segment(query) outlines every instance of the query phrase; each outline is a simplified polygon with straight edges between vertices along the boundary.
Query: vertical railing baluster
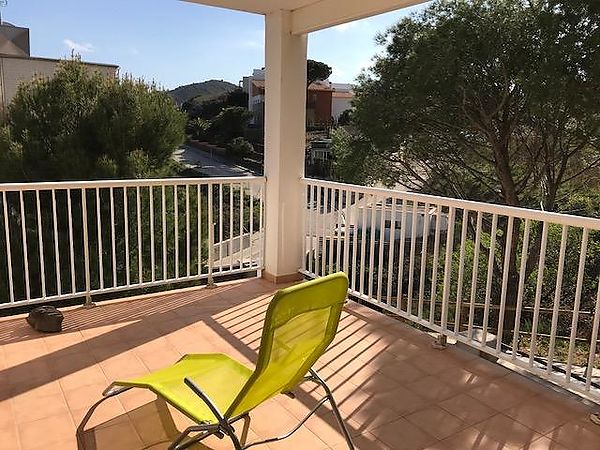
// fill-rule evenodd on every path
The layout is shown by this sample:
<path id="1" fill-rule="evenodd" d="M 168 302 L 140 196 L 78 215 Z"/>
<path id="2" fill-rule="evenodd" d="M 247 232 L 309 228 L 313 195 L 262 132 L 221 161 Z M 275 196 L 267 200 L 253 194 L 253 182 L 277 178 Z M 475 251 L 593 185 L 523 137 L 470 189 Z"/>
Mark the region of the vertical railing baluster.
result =
<path id="1" fill-rule="evenodd" d="M 412 205 L 411 234 L 411 242 L 409 256 L 409 266 L 408 275 L 409 281 L 408 285 L 407 312 L 409 315 L 413 315 L 412 309 L 414 290 L 414 274 L 415 270 L 416 248 L 416 233 L 417 225 L 418 203 L 417 201 L 413 200 Z"/>
<path id="2" fill-rule="evenodd" d="M 314 218 L 313 209 L 313 185 L 309 183 L 307 185 L 307 192 L 308 196 L 307 203 L 305 210 L 307 214 L 307 218 L 305 219 L 306 227 L 306 231 L 304 239 L 305 241 L 305 250 L 303 253 L 304 261 L 303 266 L 308 273 L 313 274 L 313 243 L 313 216 Z"/>
<path id="3" fill-rule="evenodd" d="M 370 222 L 369 243 L 369 262 L 367 280 L 368 278 L 368 288 L 367 295 L 368 299 L 373 299 L 373 285 L 375 272 L 374 267 L 374 260 L 375 244 L 377 233 L 376 212 L 379 199 L 373 194 L 372 199 Z"/>
<path id="4" fill-rule="evenodd" d="M 190 203 L 189 188 L 189 184 L 186 183 L 185 188 L 186 217 L 186 276 L 189 278 L 191 275 L 191 253 L 190 232 L 191 234 L 190 225 Z"/>
<path id="5" fill-rule="evenodd" d="M 154 202 L 154 189 L 153 185 L 148 185 L 149 193 L 149 208 L 150 230 L 150 246 L 151 268 L 151 280 L 153 284 L 156 280 L 155 254 L 155 238 L 154 234 L 155 230 L 155 225 Z"/>
<path id="6" fill-rule="evenodd" d="M 515 322 L 513 336 L 512 359 L 516 359 L 518 353 L 520 330 L 520 324 L 522 312 L 523 298 L 525 285 L 527 281 L 526 278 L 526 272 L 529 249 L 530 230 L 531 224 L 530 219 L 526 219 L 524 225 L 524 230 L 521 255 L 521 260 L 519 274 L 519 282 L 517 290 L 517 302 L 515 312 Z"/>
<path id="7" fill-rule="evenodd" d="M 397 198 L 392 196 L 392 201 L 390 223 L 390 239 L 388 255 L 388 266 L 387 289 L 387 296 L 386 300 L 388 305 L 392 306 L 393 273 L 395 248 L 396 220 L 397 208 Z M 399 303 L 397 299 L 396 304 L 396 308 L 399 309 Z M 401 261 L 399 265 L 402 265 Z"/>
<path id="8" fill-rule="evenodd" d="M 506 307 L 506 300 L 510 267 L 513 234 L 514 224 L 514 219 L 512 216 L 508 218 L 508 222 L 506 234 L 504 258 L 502 282 L 500 305 L 497 330 L 496 353 L 501 353 L 503 340 L 505 311 Z"/>
<path id="9" fill-rule="evenodd" d="M 197 259 L 198 257 L 197 266 L 197 274 L 199 277 L 202 273 L 202 208 L 201 201 L 202 197 L 201 184 L 197 184 L 197 246 Z"/>
<path id="10" fill-rule="evenodd" d="M 115 219 L 114 190 L 112 186 L 111 186 L 109 191 L 110 205 L 111 232 L 111 243 L 112 265 L 113 287 L 117 287 L 118 283 L 117 272 L 116 247 L 115 224 Z"/>
<path id="11" fill-rule="evenodd" d="M 537 336 L 539 321 L 543 283 L 545 267 L 545 261 L 547 245 L 548 229 L 548 224 L 545 220 L 543 223 L 542 237 L 538 265 L 537 271 L 538 269 L 534 308 L 534 312 L 531 336 L 529 360 L 529 367 L 533 366 L 537 349 Z"/>
<path id="12" fill-rule="evenodd" d="M 477 293 L 478 274 L 479 266 L 479 259 L 481 243 L 482 225 L 482 214 L 479 210 L 477 214 L 476 225 L 473 262 L 471 286 L 471 291 L 469 308 L 468 329 L 468 336 L 469 340 L 473 340 L 473 332 L 475 309 L 475 304 Z"/>
<path id="13" fill-rule="evenodd" d="M 21 227 L 21 231 L 23 247 L 24 269 L 25 282 L 26 294 L 26 299 L 29 300 L 31 299 L 30 281 L 29 272 L 29 264 L 28 251 L 27 238 L 26 221 L 26 217 L 24 199 L 23 190 L 20 190 L 19 193 L 20 207 Z"/>
<path id="14" fill-rule="evenodd" d="M 596 357 L 596 351 L 598 340 L 598 336 L 600 325 L 600 283 L 598 283 L 596 298 L 594 315 L 590 340 L 590 346 L 586 371 L 586 381 L 585 390 L 589 392 L 591 387 L 592 379 L 594 372 Z"/>
<path id="15" fill-rule="evenodd" d="M 131 286 L 130 262 L 129 241 L 129 223 L 128 214 L 129 216 L 128 207 L 128 197 L 127 186 L 123 186 L 123 195 L 124 201 L 123 205 L 124 216 L 125 252 L 126 279 L 126 286 Z"/>
<path id="16" fill-rule="evenodd" d="M 459 261 L 456 302 L 454 334 L 457 335 L 460 333 L 460 325 L 462 318 L 462 297 L 464 281 L 465 256 L 468 225 L 469 210 L 463 208 L 463 214 L 461 231 Z"/>
<path id="17" fill-rule="evenodd" d="M 497 236 L 497 230 L 498 216 L 495 214 L 492 215 L 492 226 L 490 234 L 490 244 L 488 258 L 485 298 L 484 303 L 484 311 L 482 335 L 481 344 L 480 342 L 481 347 L 485 347 L 487 344 L 487 339 L 489 320 L 489 316 L 491 301 L 491 295 L 493 276 L 493 272 L 495 261 L 495 252 Z"/>
<path id="18" fill-rule="evenodd" d="M 15 302 L 14 285 L 13 277 L 12 258 L 11 244 L 10 231 L 10 225 L 8 213 L 9 209 L 8 208 L 6 191 L 3 191 L 2 194 L 4 225 L 5 230 L 6 250 L 7 260 L 8 282 L 10 300 L 11 304 Z"/>
<path id="19" fill-rule="evenodd" d="M 326 207 L 327 191 L 324 187 L 320 189 L 319 200 L 319 215 L 321 224 L 320 228 L 321 234 L 319 241 L 320 247 L 320 271 L 319 275 L 323 277 L 326 273 L 325 267 L 326 263 Z"/>
<path id="20" fill-rule="evenodd" d="M 166 220 L 167 216 L 166 189 L 164 183 L 161 187 L 161 201 L 162 227 L 162 248 L 163 252 L 162 259 L 163 270 L 162 277 L 165 282 L 168 278 L 168 264 L 167 241 Z"/>
<path id="21" fill-rule="evenodd" d="M 548 375 L 552 372 L 555 350 L 555 343 L 557 332 L 559 314 L 560 302 L 562 290 L 563 274 L 565 262 L 566 247 L 568 238 L 568 226 L 564 225 L 562 227 L 560 250 L 558 266 L 556 274 L 557 278 L 556 280 L 553 307 L 550 338 L 546 371 Z"/>
<path id="22" fill-rule="evenodd" d="M 215 286 L 213 277 L 214 243 L 214 228 L 215 226 L 213 214 L 213 201 L 214 189 L 212 183 L 208 183 L 208 209 L 207 213 L 208 217 L 208 259 L 207 263 L 208 267 L 208 273 L 207 288 L 211 288 Z"/>
<path id="23" fill-rule="evenodd" d="M 93 305 L 91 295 L 91 282 L 90 263 L 89 246 L 88 223 L 87 198 L 87 189 L 82 187 L 81 192 L 82 214 L 83 242 L 84 264 L 85 274 L 84 272 L 85 280 L 85 306 L 89 307 Z"/>
<path id="24" fill-rule="evenodd" d="M 253 238 L 254 230 L 254 191 L 255 185 L 250 184 L 249 189 L 249 207 L 250 209 L 249 214 L 249 218 L 250 224 L 249 222 L 250 244 L 250 262 L 249 267 L 251 268 L 255 266 L 254 261 L 254 242 Z M 259 237 L 261 230 L 259 228 Z"/>
<path id="25" fill-rule="evenodd" d="M 367 220 L 367 199 L 368 197 L 366 193 L 363 197 L 363 203 L 361 221 L 362 228 L 361 231 L 361 239 L 360 262 L 360 275 L 359 279 L 360 285 L 359 292 L 366 295 L 365 282 L 364 274 L 365 276 L 366 244 Z"/>
<path id="26" fill-rule="evenodd" d="M 328 239 L 328 273 L 333 273 L 333 265 L 335 253 L 334 238 L 335 212 L 334 214 L 335 202 L 335 189 L 331 187 L 328 191 L 328 214 L 329 216 L 327 233 Z"/>
<path id="27" fill-rule="evenodd" d="M 401 207 L 400 236 L 398 261 L 397 274 L 397 297 L 396 301 L 398 310 L 402 310 L 404 286 L 404 272 L 405 250 L 407 222 L 407 201 L 403 197 Z M 410 296 L 410 290 L 409 288 L 407 297 Z"/>
<path id="28" fill-rule="evenodd" d="M 52 189 L 51 193 L 52 205 L 53 234 L 54 241 L 55 263 L 56 270 L 55 271 L 57 290 L 57 295 L 60 297 L 62 293 L 60 263 L 60 249 L 59 245 L 58 222 L 57 217 L 56 194 L 55 189 Z"/>
<path id="29" fill-rule="evenodd" d="M 337 226 L 334 234 L 336 241 L 336 252 L 335 271 L 338 272 L 341 270 L 341 266 L 342 252 L 341 241 L 342 219 L 342 190 L 338 188 L 337 191 Z"/>
<path id="30" fill-rule="evenodd" d="M 44 245 L 43 241 L 42 224 L 42 220 L 39 189 L 35 189 L 36 201 L 37 226 L 38 240 L 38 251 L 40 270 L 41 286 L 41 290 L 42 298 L 46 298 L 46 287 L 45 264 Z"/>
<path id="31" fill-rule="evenodd" d="M 67 206 L 68 224 L 68 228 L 70 263 L 71 288 L 71 292 L 73 295 L 77 291 L 76 282 L 75 266 L 74 255 L 74 247 L 73 226 L 72 203 L 71 193 L 71 189 L 69 187 L 66 192 L 67 196 Z"/>
<path id="32" fill-rule="evenodd" d="M 264 263 L 265 247 L 266 243 L 265 236 L 264 224 L 265 216 L 265 185 L 261 184 L 259 187 L 259 223 L 260 235 L 261 239 L 260 241 L 259 258 L 260 262 L 258 271 L 259 277 L 262 276 L 262 271 L 264 268 Z"/>
<path id="33" fill-rule="evenodd" d="M 350 241 L 349 229 L 350 215 L 350 209 L 351 207 L 350 202 L 351 190 L 344 190 L 345 202 L 345 212 L 344 227 L 344 245 L 343 266 L 343 270 L 349 277 L 349 263 Z"/>
<path id="34" fill-rule="evenodd" d="M 244 214 L 244 184 L 240 182 L 239 191 L 239 211 L 240 215 L 239 222 L 239 268 L 240 270 L 244 269 Z M 303 242 L 305 246 L 306 242 L 304 237 Z"/>
<path id="35" fill-rule="evenodd" d="M 358 235 L 359 231 L 358 222 L 359 221 L 358 214 L 360 210 L 359 199 L 359 193 L 355 191 L 354 196 L 354 201 L 353 212 L 351 216 L 353 217 L 353 246 L 352 255 L 352 278 L 351 283 L 352 289 L 355 293 L 358 289 L 357 280 L 357 274 L 358 248 Z"/>
<path id="36" fill-rule="evenodd" d="M 381 220 L 379 234 L 379 247 L 377 269 L 377 303 L 381 303 L 382 299 L 383 269 L 383 261 L 384 253 L 385 235 L 386 223 L 387 199 L 384 197 L 382 197 L 381 202 Z"/>
<path id="37" fill-rule="evenodd" d="M 174 275 L 175 279 L 179 279 L 179 262 L 180 264 L 179 255 L 179 217 L 178 194 L 178 185 L 174 183 L 173 188 L 174 216 L 174 242 L 175 252 L 174 271 Z"/>
<path id="38" fill-rule="evenodd" d="M 571 374 L 576 342 L 579 317 L 579 312 L 581 303 L 581 299 L 583 287 L 583 280 L 585 273 L 585 266 L 587 255 L 589 232 L 589 228 L 584 228 L 583 231 L 581 244 L 576 287 L 571 326 L 570 331 L 569 347 L 567 363 L 565 371 L 565 379 L 566 383 L 571 383 Z"/>
<path id="39" fill-rule="evenodd" d="M 333 221 L 332 207 L 330 199 L 333 195 L 333 189 L 325 188 L 324 206 L 323 215 L 323 245 L 324 247 L 323 252 L 324 256 L 323 261 L 323 271 L 322 276 L 332 272 L 332 262 L 333 256 L 331 234 L 332 234 L 331 230 Z"/>
<path id="40" fill-rule="evenodd" d="M 418 315 L 419 319 L 423 319 L 425 295 L 425 280 L 427 265 L 427 260 L 429 232 L 429 214 L 430 204 L 425 202 L 424 207 L 422 237 L 422 244 L 420 266 L 419 288 L 418 311 Z"/>
<path id="41" fill-rule="evenodd" d="M 100 194 L 99 187 L 95 189 L 96 200 L 97 236 L 98 263 L 99 271 L 98 275 L 99 279 L 99 286 L 100 290 L 104 290 L 104 281 L 103 258 L 102 235 L 101 207 L 100 209 Z"/>
<path id="42" fill-rule="evenodd" d="M 233 233 L 234 219 L 234 215 L 233 198 L 234 200 L 233 191 L 233 184 L 229 184 L 229 211 L 230 215 L 229 220 L 229 246 L 228 244 L 229 250 L 229 270 L 232 271 L 233 269 L 233 254 L 234 250 L 233 243 Z"/>
<path id="43" fill-rule="evenodd" d="M 434 241 L 434 248 L 432 264 L 432 271 L 431 290 L 430 303 L 429 320 L 430 324 L 434 324 L 435 320 L 435 310 L 437 299 L 437 281 L 438 263 L 440 242 L 442 207 L 438 203 L 436 206 L 436 219 Z"/>
<path id="44" fill-rule="evenodd" d="M 447 331 L 447 324 L 449 309 L 449 300 L 451 285 L 453 251 L 454 239 L 455 217 L 456 210 L 453 206 L 449 208 L 447 224 L 448 223 L 446 238 L 446 243 L 444 267 L 444 282 L 442 294 L 442 300 L 441 323 L 442 330 Z"/>
<path id="45" fill-rule="evenodd" d="M 224 262 L 223 253 L 223 220 L 224 211 L 223 204 L 223 183 L 219 183 L 219 212 L 218 216 L 219 222 L 219 272 L 223 272 L 223 260 Z"/>

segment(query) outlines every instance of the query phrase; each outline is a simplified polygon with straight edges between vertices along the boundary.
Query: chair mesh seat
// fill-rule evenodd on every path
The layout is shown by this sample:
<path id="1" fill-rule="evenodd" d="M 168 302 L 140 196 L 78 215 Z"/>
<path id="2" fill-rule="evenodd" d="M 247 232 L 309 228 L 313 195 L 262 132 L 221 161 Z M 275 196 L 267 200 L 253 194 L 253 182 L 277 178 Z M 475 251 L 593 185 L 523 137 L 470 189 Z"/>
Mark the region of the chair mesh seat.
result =
<path id="1" fill-rule="evenodd" d="M 190 354 L 185 356 L 178 362 L 171 366 L 137 378 L 126 380 L 119 380 L 114 382 L 115 386 L 147 388 L 162 397 L 185 414 L 191 419 L 199 423 L 218 423 L 217 419 L 207 406 L 184 382 L 185 377 L 192 379 L 211 399 L 221 412 L 227 411 L 250 377 L 253 371 L 237 361 L 224 354 Z"/>

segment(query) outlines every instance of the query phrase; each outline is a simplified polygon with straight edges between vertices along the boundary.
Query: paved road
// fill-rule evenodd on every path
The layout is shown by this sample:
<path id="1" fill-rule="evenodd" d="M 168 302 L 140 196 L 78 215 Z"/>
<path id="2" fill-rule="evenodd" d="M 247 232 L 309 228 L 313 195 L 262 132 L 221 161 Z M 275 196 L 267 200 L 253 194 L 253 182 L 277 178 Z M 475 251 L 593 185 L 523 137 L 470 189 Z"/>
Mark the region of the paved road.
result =
<path id="1" fill-rule="evenodd" d="M 212 177 L 229 177 L 252 176 L 255 175 L 251 170 L 236 164 L 218 155 L 213 155 L 209 152 L 203 151 L 187 145 L 184 145 L 176 150 L 173 156 L 175 160 L 184 164 L 189 168 L 205 176 Z"/>

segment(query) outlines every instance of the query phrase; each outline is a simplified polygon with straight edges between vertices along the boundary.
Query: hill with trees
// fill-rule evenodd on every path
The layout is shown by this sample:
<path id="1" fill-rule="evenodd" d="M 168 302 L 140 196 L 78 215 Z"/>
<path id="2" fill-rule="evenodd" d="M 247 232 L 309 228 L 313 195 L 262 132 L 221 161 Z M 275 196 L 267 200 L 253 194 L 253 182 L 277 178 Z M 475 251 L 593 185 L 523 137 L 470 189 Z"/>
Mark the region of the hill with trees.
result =
<path id="1" fill-rule="evenodd" d="M 209 80 L 207 81 L 180 86 L 168 92 L 178 105 L 182 105 L 187 102 L 193 99 L 197 99 L 199 101 L 205 101 L 217 98 L 227 94 L 239 88 L 235 84 L 221 80 Z"/>

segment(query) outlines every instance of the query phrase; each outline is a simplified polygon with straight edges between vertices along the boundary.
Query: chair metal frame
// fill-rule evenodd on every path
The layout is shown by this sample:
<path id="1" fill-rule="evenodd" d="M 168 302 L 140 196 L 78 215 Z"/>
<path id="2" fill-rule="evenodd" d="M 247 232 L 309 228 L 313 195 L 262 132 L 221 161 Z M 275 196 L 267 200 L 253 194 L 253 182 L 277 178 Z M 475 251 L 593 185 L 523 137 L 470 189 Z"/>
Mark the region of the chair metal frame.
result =
<path id="1" fill-rule="evenodd" d="M 189 378 L 184 379 L 185 384 L 206 404 L 217 419 L 218 423 L 200 423 L 191 426 L 182 431 L 171 443 L 167 450 L 182 450 L 200 442 L 213 434 L 222 440 L 226 435 L 231 441 L 235 450 L 244 450 L 258 445 L 281 441 L 291 436 L 303 426 L 306 421 L 316 413 L 325 403 L 329 402 L 339 427 L 343 434 L 349 450 L 355 450 L 354 444 L 342 417 L 331 390 L 326 383 L 317 373 L 314 369 L 310 369 L 309 374 L 301 382 L 312 382 L 323 388 L 325 394 L 305 417 L 292 429 L 283 435 L 246 444 L 247 435 L 250 424 L 250 414 L 246 413 L 229 419 L 225 418 L 209 397 Z M 85 427 L 91 418 L 97 407 L 105 401 L 133 388 L 134 387 L 115 387 L 111 385 L 102 393 L 102 398 L 92 406 L 82 420 L 77 429 L 77 440 L 83 449 L 83 442 L 82 438 Z M 240 438 L 236 433 L 233 424 L 244 419 L 244 426 Z M 194 437 L 188 438 L 191 433 L 200 433 Z M 292 398 L 296 398 L 293 393 L 285 393 Z"/>

